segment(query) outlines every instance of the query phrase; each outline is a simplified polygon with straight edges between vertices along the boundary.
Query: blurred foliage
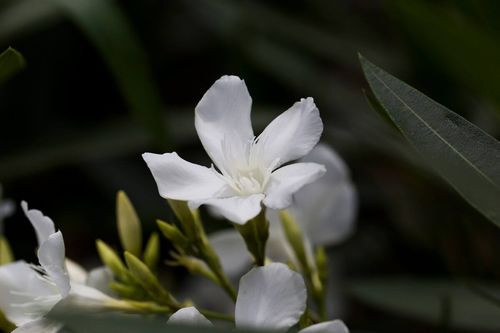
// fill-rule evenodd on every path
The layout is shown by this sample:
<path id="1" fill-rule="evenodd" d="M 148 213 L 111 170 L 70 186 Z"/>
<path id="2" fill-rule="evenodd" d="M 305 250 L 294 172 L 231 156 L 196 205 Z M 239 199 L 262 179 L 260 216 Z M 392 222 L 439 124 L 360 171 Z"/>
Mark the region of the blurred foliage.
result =
<path id="1" fill-rule="evenodd" d="M 463 328 L 485 332 L 491 332 L 500 330 L 500 323 L 498 319 L 499 305 L 491 302 L 479 295 L 462 283 L 450 280 L 433 279 L 387 278 L 385 279 L 375 279 L 355 280 L 350 283 L 350 292 L 355 296 L 375 306 L 427 322 L 433 323 L 436 327 L 440 327 L 444 330 L 451 328 Z M 496 297 L 500 296 L 500 288 L 498 284 L 494 285 L 481 286 Z"/>
<path id="2" fill-rule="evenodd" d="M 10 47 L 0 54 L 0 83 L 4 82 L 12 77 L 19 71 L 25 67 L 25 61 L 22 55 L 17 51 Z"/>
<path id="3" fill-rule="evenodd" d="M 120 244 L 115 227 L 114 197 L 117 189 L 125 189 L 139 214 L 145 236 L 155 229 L 155 219 L 173 220 L 173 214 L 158 195 L 155 184 L 140 156 L 141 152 L 175 150 L 186 159 L 208 165 L 194 131 L 193 108 L 206 90 L 222 74 L 236 74 L 245 79 L 254 100 L 254 120 L 260 127 L 301 97 L 314 96 L 325 124 L 324 140 L 338 150 L 347 161 L 360 194 L 359 228 L 353 239 L 332 250 L 332 270 L 343 274 L 338 286 L 355 277 L 404 275 L 439 278 L 467 277 L 500 280 L 500 232 L 470 207 L 439 178 L 428 172 L 424 162 L 388 123 L 372 111 L 361 90 L 367 87 L 357 60 L 357 51 L 495 137 L 500 135 L 499 47 L 500 7 L 496 0 L 397 0 L 375 1 L 337 0 L 286 1 L 130 0 L 116 1 L 0 0 L 0 50 L 12 45 L 25 56 L 28 67 L 0 86 L 0 181 L 5 185 L 6 197 L 27 200 L 53 218 L 65 235 L 68 255 L 89 267 L 97 264 L 94 238 L 102 238 L 114 246 Z M 349 295 L 333 313 L 344 318 L 351 329 L 387 332 L 442 332 L 441 327 L 417 319 L 410 325 L 405 315 L 376 304 L 368 305 Z M 6 235 L 27 235 L 25 240 L 12 244 L 15 257 L 32 258 L 35 239 L 25 218 L 20 213 L 5 221 Z M 223 227 L 215 222 L 206 226 L 208 231 Z M 411 296 L 398 296 L 411 304 Z M 170 248 L 161 246 L 165 258 Z"/>

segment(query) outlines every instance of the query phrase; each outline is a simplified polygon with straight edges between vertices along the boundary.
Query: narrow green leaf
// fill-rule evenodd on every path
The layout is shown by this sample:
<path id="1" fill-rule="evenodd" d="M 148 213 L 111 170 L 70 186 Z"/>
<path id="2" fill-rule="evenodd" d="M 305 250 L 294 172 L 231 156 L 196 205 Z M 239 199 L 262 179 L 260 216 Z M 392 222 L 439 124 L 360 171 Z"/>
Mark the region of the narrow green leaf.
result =
<path id="1" fill-rule="evenodd" d="M 452 328 L 482 331 L 496 331 L 500 329 L 500 309 L 489 301 L 479 296 L 461 283 L 448 280 L 434 279 L 430 280 L 385 278 L 365 279 L 351 282 L 349 291 L 357 298 L 366 303 L 391 312 L 412 317 L 419 320 L 438 325 L 442 322 L 443 316 L 447 316 L 448 323 Z M 500 295 L 500 285 L 482 284 L 491 294 Z M 446 307 L 443 307 L 443 300 L 446 300 Z"/>
<path id="2" fill-rule="evenodd" d="M 491 221 L 500 226 L 500 142 L 452 111 L 434 101 L 415 89 L 394 77 L 360 56 L 360 60 L 367 80 L 375 96 L 384 110 L 406 138 L 421 154 L 426 162 L 431 166 L 468 202 Z"/>
<path id="3" fill-rule="evenodd" d="M 141 224 L 135 209 L 124 191 L 120 191 L 117 193 L 116 202 L 117 228 L 121 243 L 124 249 L 138 257 L 141 254 L 142 246 L 142 233 Z"/>
<path id="4" fill-rule="evenodd" d="M 162 116 L 163 104 L 158 90 L 153 81 L 153 75 L 146 55 L 136 34 L 122 10 L 114 1 L 106 0 L 48 0 L 58 6 L 70 17 L 95 46 L 109 67 L 130 108 L 132 113 L 154 137 L 159 145 L 166 145 L 166 129 Z"/>
<path id="5" fill-rule="evenodd" d="M 16 73 L 24 68 L 26 64 L 24 57 L 16 50 L 10 47 L 6 50 L 0 54 L 0 83 L 4 82 L 13 77 Z"/>

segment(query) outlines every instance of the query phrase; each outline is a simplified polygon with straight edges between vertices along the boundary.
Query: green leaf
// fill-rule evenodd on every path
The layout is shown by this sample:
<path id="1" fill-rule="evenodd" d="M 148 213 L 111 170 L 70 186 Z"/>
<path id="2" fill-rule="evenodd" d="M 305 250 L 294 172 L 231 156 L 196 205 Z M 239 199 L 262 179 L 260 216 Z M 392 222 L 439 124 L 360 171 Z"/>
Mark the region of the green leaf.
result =
<path id="1" fill-rule="evenodd" d="M 148 64 L 148 59 L 136 34 L 122 10 L 114 1 L 106 0 L 48 0 L 58 6 L 70 17 L 95 46 L 109 67 L 133 114 L 153 136 L 159 145 L 166 146 L 166 130 L 162 116 L 163 104 L 158 90 L 153 81 L 152 71 Z"/>
<path id="2" fill-rule="evenodd" d="M 489 301 L 479 296 L 464 285 L 455 281 L 436 279 L 414 279 L 378 278 L 358 280 L 350 283 L 350 293 L 366 303 L 391 312 L 407 316 L 430 323 L 439 324 L 445 319 L 451 327 L 462 329 L 479 330 L 500 330 L 500 309 Z M 500 295 L 500 285 L 482 284 L 491 294 Z"/>
<path id="3" fill-rule="evenodd" d="M 120 191 L 117 193 L 116 202 L 117 228 L 121 243 L 125 250 L 137 256 L 141 255 L 142 245 L 142 233 L 141 224 L 135 209 L 124 191 Z"/>
<path id="4" fill-rule="evenodd" d="M 500 142 L 452 111 L 434 101 L 415 89 L 394 77 L 360 56 L 360 60 L 367 80 L 375 96 L 384 110 L 406 138 L 421 154 L 426 162 L 436 170 L 458 193 L 474 207 L 498 226 L 500 225 Z"/>
<path id="5" fill-rule="evenodd" d="M 0 83 L 4 82 L 13 77 L 16 73 L 25 68 L 26 64 L 24 57 L 16 50 L 10 47 L 6 50 L 0 54 Z"/>

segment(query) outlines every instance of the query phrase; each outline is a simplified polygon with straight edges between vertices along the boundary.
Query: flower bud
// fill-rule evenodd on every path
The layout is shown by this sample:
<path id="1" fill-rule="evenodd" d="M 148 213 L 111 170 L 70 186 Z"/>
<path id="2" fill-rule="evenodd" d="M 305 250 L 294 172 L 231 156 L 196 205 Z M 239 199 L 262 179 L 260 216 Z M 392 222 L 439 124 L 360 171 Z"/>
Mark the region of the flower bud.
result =
<path id="1" fill-rule="evenodd" d="M 117 193 L 116 204 L 117 228 L 121 243 L 124 249 L 136 255 L 140 255 L 142 246 L 142 233 L 140 221 L 135 209 L 124 191 L 120 191 Z"/>

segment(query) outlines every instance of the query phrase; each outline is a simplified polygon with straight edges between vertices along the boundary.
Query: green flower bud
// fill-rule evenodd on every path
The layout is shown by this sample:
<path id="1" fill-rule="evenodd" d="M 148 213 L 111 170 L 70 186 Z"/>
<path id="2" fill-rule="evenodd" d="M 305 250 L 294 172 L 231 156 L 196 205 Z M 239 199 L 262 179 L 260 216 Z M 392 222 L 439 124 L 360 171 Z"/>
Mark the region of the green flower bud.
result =
<path id="1" fill-rule="evenodd" d="M 14 257 L 9 243 L 7 239 L 2 235 L 0 235 L 0 265 L 2 265 L 10 263 L 14 261 Z"/>
<path id="2" fill-rule="evenodd" d="M 179 304 L 173 297 L 161 284 L 155 275 L 151 271 L 148 266 L 135 256 L 129 252 L 125 252 L 125 259 L 130 272 L 136 282 L 143 287 L 145 291 L 147 291 L 151 298 L 155 300 L 160 304 L 166 305 L 174 309 L 179 308 Z"/>
<path id="3" fill-rule="evenodd" d="M 168 223 L 157 219 L 157 224 L 159 228 L 162 233 L 177 249 L 181 251 L 187 249 L 190 243 L 190 242 L 183 233 L 179 230 L 177 226 Z"/>
<path id="4" fill-rule="evenodd" d="M 117 228 L 121 243 L 124 249 L 136 255 L 140 255 L 142 246 L 142 231 L 140 222 L 137 213 L 125 192 L 121 191 L 117 192 L 116 204 Z"/>
<path id="5" fill-rule="evenodd" d="M 102 262 L 114 273 L 114 275 L 124 281 L 129 281 L 129 274 L 124 264 L 120 258 L 117 254 L 111 247 L 101 240 L 97 240 L 96 245 L 98 252 Z"/>
<path id="6" fill-rule="evenodd" d="M 143 256 L 144 263 L 151 269 L 155 269 L 158 263 L 160 256 L 160 246 L 159 237 L 158 233 L 154 232 L 155 233 L 152 233 L 146 245 Z"/>

